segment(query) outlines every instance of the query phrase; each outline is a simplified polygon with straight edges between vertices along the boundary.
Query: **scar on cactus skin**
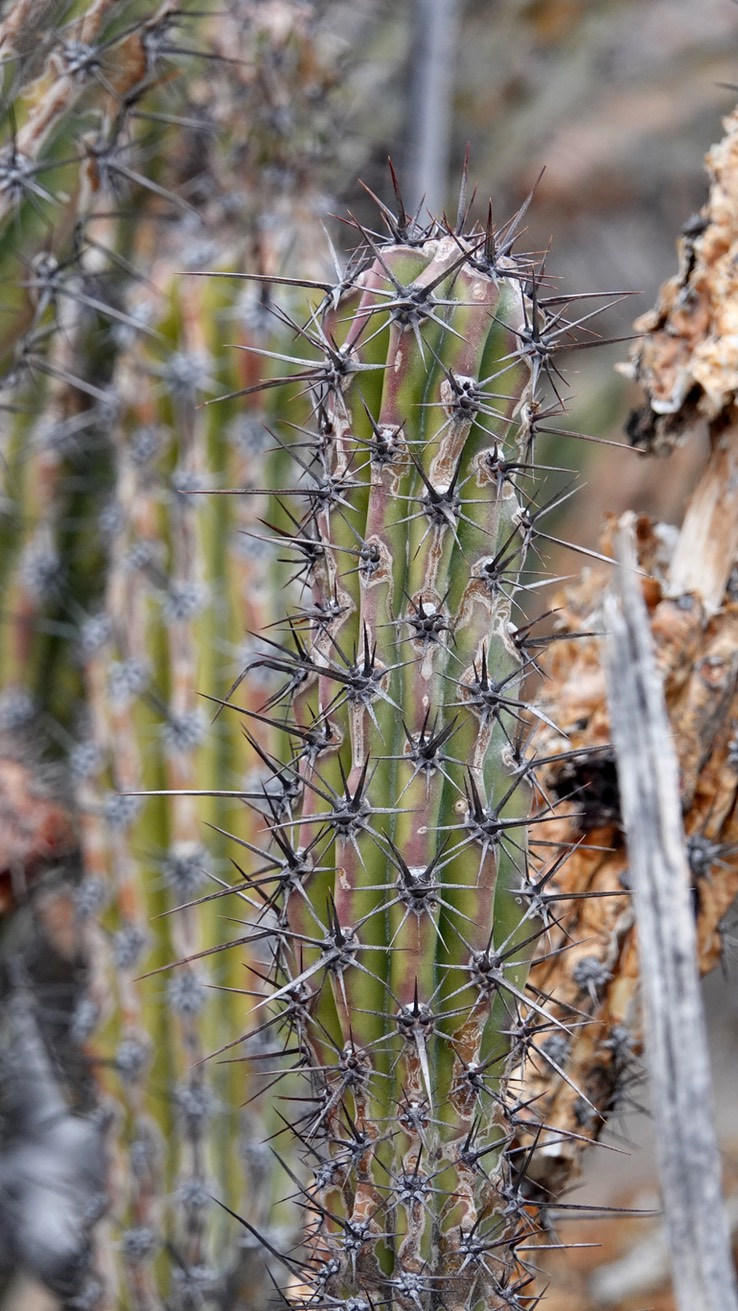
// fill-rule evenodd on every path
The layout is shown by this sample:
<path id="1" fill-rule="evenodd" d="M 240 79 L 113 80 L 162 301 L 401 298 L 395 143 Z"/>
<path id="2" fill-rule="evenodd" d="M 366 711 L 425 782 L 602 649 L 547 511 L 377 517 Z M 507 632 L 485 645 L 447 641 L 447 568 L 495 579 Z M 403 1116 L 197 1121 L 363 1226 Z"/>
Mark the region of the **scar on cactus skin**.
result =
<path id="1" fill-rule="evenodd" d="M 555 731 L 555 721 L 529 699 L 525 684 L 541 653 L 535 627 L 525 617 L 526 594 L 546 583 L 547 518 L 562 498 L 548 486 L 541 448 L 564 407 L 563 355 L 578 345 L 595 345 L 592 321 L 602 308 L 558 293 L 541 259 L 515 250 L 528 204 L 505 226 L 469 224 L 465 177 L 454 224 L 407 214 L 394 176 L 396 211 L 378 201 L 382 233 L 354 224 L 360 244 L 335 288 L 307 280 L 308 317 L 293 324 L 294 350 L 250 352 L 273 362 L 277 376 L 240 389 L 241 396 L 281 389 L 283 422 L 275 441 L 294 460 L 291 483 L 272 493 L 267 529 L 292 568 L 284 617 L 267 631 L 226 701 L 258 679 L 270 679 L 260 705 L 239 705 L 262 782 L 242 795 L 263 816 L 263 837 L 240 872 L 248 907 L 239 941 L 267 944 L 269 990 L 253 1001 L 248 1033 L 279 1033 L 287 1061 L 274 1051 L 276 1083 L 297 1071 L 301 1091 L 285 1103 L 284 1164 L 305 1217 L 302 1254 L 281 1255 L 293 1305 L 529 1308 L 536 1301 L 534 1253 L 544 1240 L 545 1212 L 536 1207 L 533 1182 L 547 1126 L 524 1084 L 542 1065 L 571 1087 L 561 1052 L 580 1030 L 581 997 L 554 1009 L 550 991 L 528 980 L 533 951 L 555 963 L 562 948 L 548 948 L 556 921 L 541 890 L 576 849 L 576 839 L 551 836 L 561 803 L 544 792 L 528 742 L 534 721 Z M 291 406 L 297 396 L 311 400 L 312 421 L 290 428 Z M 561 1143 L 581 1136 L 573 1126 L 556 1129 Z"/>

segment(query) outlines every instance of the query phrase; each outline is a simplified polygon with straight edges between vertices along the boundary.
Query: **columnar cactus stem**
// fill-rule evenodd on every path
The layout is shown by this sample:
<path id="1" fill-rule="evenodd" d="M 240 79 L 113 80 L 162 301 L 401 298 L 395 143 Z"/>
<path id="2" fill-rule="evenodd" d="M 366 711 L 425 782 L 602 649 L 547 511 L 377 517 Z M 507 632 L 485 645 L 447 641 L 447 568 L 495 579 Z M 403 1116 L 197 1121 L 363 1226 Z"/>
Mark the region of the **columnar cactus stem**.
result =
<path id="1" fill-rule="evenodd" d="M 565 1023 L 549 1019 L 525 986 L 526 966 L 540 931 L 526 839 L 530 766 L 523 757 L 527 628 L 516 626 L 521 572 L 548 501 L 536 502 L 536 417 L 559 409 L 554 356 L 577 336 L 565 299 L 546 295 L 546 278 L 531 259 L 513 254 L 514 230 L 421 227 L 403 214 L 382 208 L 389 238 L 360 230 L 363 246 L 340 284 L 295 332 L 306 354 L 277 355 L 313 395 L 313 423 L 292 440 L 299 482 L 290 512 L 294 555 L 304 558 L 302 606 L 291 608 L 278 637 L 267 633 L 253 668 L 272 669 L 282 684 L 253 716 L 253 744 L 275 779 L 263 848 L 254 861 L 254 887 L 273 860 L 266 910 L 250 920 L 254 937 L 272 940 L 273 991 L 256 1005 L 257 1025 L 267 1012 L 289 1030 L 311 1097 L 293 1127 L 313 1179 L 301 1191 L 309 1217 L 298 1304 L 477 1307 L 525 1307 L 524 1239 L 532 1230 L 518 1162 L 509 1152 L 518 1105 L 508 1074 L 531 1039 L 526 1017 L 542 1015 L 554 1032 Z M 261 744 L 265 721 L 289 748 L 275 759 Z M 540 383 L 552 383 L 546 411 Z"/>

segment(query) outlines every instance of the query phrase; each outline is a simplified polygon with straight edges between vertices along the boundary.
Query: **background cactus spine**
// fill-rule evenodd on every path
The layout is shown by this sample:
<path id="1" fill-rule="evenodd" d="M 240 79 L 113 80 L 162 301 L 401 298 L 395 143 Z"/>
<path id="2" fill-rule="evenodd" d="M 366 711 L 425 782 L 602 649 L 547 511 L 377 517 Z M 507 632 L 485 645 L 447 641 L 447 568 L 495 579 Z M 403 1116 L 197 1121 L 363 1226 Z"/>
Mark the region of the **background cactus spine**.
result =
<path id="1" fill-rule="evenodd" d="M 249 793 L 236 721 L 213 714 L 201 693 L 222 693 L 242 662 L 246 631 L 269 622 L 281 566 L 264 582 L 263 546 L 245 534 L 267 513 L 268 498 L 214 503 L 188 493 L 228 479 L 280 483 L 279 465 L 255 418 L 268 419 L 269 395 L 245 417 L 232 406 L 201 410 L 199 399 L 264 377 L 264 365 L 222 353 L 223 340 L 277 346 L 286 329 L 263 309 L 269 292 L 180 276 L 209 256 L 218 270 L 279 269 L 285 250 L 306 241 L 322 271 L 323 163 L 337 48 L 310 4 L 235 5 L 217 14 L 96 2 L 46 8 L 47 26 L 30 45 L 27 7 L 14 4 L 0 25 L 5 118 L 0 157 L 0 258 L 6 290 L 0 334 L 0 558 L 3 588 L 0 633 L 0 789 L 3 815 L 20 836 L 1 864 L 0 1031 L 0 1160 L 12 1155 L 3 1179 L 19 1193 L 0 1243 L 0 1282 L 16 1269 L 41 1278 L 56 1295 L 78 1305 L 186 1305 L 204 1296 L 267 1298 L 265 1263 L 231 1239 L 236 1225 L 211 1198 L 242 1205 L 248 1178 L 263 1181 L 244 1207 L 252 1221 L 280 1226 L 265 1139 L 279 1125 L 250 1100 L 264 1082 L 257 1071 L 244 1089 L 243 1068 L 199 1064 L 237 1032 L 244 965 L 264 966 L 256 948 L 143 983 L 142 973 L 222 939 L 222 905 L 191 905 L 225 880 L 235 848 L 223 839 L 242 791 Z M 30 1032 L 46 1057 L 45 1097 L 85 1123 L 96 1170 L 64 1157 L 64 1142 L 31 1142 L 35 1127 L 14 1117 L 27 1071 L 15 1058 Z M 51 1176 L 57 1168 L 64 1179 L 42 1215 L 24 1178 Z M 205 799 L 131 796 L 190 787 L 211 794 Z M 241 816 L 240 838 L 257 837 L 261 819 Z M 24 830 L 40 814 L 34 848 Z M 20 1177 L 12 1161 L 28 1151 Z"/>

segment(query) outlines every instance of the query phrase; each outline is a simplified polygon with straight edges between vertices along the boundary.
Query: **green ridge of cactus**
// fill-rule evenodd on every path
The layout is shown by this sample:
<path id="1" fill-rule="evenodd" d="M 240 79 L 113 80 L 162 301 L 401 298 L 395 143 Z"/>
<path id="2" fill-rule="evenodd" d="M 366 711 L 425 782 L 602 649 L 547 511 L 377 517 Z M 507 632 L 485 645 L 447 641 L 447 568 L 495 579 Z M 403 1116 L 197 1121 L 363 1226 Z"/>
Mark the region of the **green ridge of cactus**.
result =
<path id="1" fill-rule="evenodd" d="M 303 594 L 263 639 L 241 682 L 270 669 L 279 683 L 257 709 L 239 704 L 255 751 L 272 776 L 265 792 L 265 830 L 251 864 L 242 869 L 253 910 L 241 918 L 245 935 L 272 948 L 271 994 L 252 1001 L 248 1033 L 268 1031 L 303 1073 L 304 1091 L 284 1123 L 302 1153 L 302 1170 L 285 1166 L 305 1215 L 305 1260 L 285 1255 L 287 1297 L 297 1307 L 525 1308 L 539 1227 L 529 1207 L 525 1169 L 536 1151 L 516 1152 L 516 1121 L 536 1116 L 516 1099 L 515 1070 L 566 1029 L 525 986 L 529 957 L 545 926 L 544 870 L 564 855 L 545 846 L 546 806 L 527 824 L 536 767 L 524 754 L 534 710 L 523 687 L 537 649 L 520 605 L 536 573 L 523 574 L 529 552 L 538 558 L 551 505 L 536 452 L 542 434 L 563 408 L 558 359 L 589 328 L 592 312 L 553 290 L 539 261 L 515 252 L 519 217 L 502 230 L 467 225 L 463 191 L 456 226 L 418 220 L 380 206 L 388 236 L 360 229 L 361 246 L 335 289 L 305 281 L 314 308 L 294 330 L 294 350 L 270 355 L 285 370 L 283 412 L 288 423 L 295 394 L 312 397 L 313 417 L 291 439 L 299 487 L 290 502 L 294 572 Z"/>

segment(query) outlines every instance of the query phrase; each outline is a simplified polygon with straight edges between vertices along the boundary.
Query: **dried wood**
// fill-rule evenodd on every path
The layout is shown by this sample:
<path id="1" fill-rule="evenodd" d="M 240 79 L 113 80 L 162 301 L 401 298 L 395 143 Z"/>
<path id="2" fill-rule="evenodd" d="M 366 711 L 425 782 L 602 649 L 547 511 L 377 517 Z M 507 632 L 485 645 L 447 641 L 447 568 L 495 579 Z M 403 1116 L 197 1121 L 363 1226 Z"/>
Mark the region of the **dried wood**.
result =
<path id="1" fill-rule="evenodd" d="M 699 428 L 710 440 L 710 456 L 693 491 L 681 529 L 655 524 L 643 516 L 633 520 L 640 586 L 678 759 L 679 804 L 683 815 L 700 972 L 706 973 L 722 959 L 725 918 L 738 892 L 738 436 L 732 327 L 738 294 L 738 110 L 725 122 L 726 136 L 706 157 L 711 183 L 708 203 L 682 239 L 680 272 L 663 287 L 655 310 L 636 325 L 643 330 L 628 371 L 645 387 L 646 402 L 629 423 L 630 440 L 652 454 L 666 454 Z M 540 811 L 557 799 L 557 817 L 548 827 L 548 839 L 571 851 L 564 863 L 542 853 L 540 873 L 551 923 L 546 949 L 533 964 L 531 985 L 552 999 L 550 1010 L 561 1025 L 576 1011 L 588 1020 L 570 1034 L 565 1060 L 566 1084 L 542 1060 L 521 1072 L 521 1087 L 547 1127 L 536 1143 L 535 1178 L 556 1195 L 577 1177 L 584 1143 L 597 1139 L 612 1112 L 633 1096 L 641 1042 L 639 965 L 631 882 L 598 632 L 603 632 L 602 598 L 610 579 L 604 569 L 589 569 L 555 601 L 555 642 L 544 641 L 542 660 L 547 680 L 536 703 L 548 718 L 533 730 L 529 750 L 540 762 L 536 772 Z M 611 515 L 601 546 L 611 557 L 617 521 Z"/>
<path id="2" fill-rule="evenodd" d="M 631 542 L 621 540 L 626 559 L 604 604 L 608 634 L 605 652 L 612 738 L 616 749 L 621 804 L 630 860 L 630 878 L 637 925 L 646 1050 L 652 1083 L 652 1102 L 667 1235 L 670 1248 L 676 1301 L 681 1311 L 733 1311 L 738 1308 L 726 1216 L 720 1186 L 720 1163 L 713 1118 L 710 1067 L 698 975 L 695 924 L 681 813 L 678 764 L 653 651 L 647 612 L 634 572 L 635 556 Z"/>

